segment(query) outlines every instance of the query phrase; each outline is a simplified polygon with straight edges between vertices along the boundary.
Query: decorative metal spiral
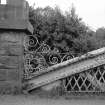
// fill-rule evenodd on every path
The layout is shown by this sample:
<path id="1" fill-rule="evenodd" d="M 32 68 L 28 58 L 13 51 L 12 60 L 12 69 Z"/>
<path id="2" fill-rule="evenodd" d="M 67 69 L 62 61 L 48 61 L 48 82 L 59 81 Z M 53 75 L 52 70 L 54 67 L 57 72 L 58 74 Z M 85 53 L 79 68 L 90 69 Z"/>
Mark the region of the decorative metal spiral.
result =
<path id="1" fill-rule="evenodd" d="M 38 41 L 37 37 L 33 36 L 29 36 L 29 46 L 32 47 L 36 47 L 38 43 Z"/>
<path id="2" fill-rule="evenodd" d="M 45 68 L 46 66 L 47 68 L 47 66 L 46 62 L 44 58 L 41 54 L 35 53 L 37 54 L 26 54 L 25 59 L 25 72 L 28 73 L 33 73 L 39 71 L 41 71 L 42 69 L 41 67 L 43 66 L 43 71 Z"/>
<path id="3" fill-rule="evenodd" d="M 63 56 L 65 57 L 62 58 L 62 62 L 65 61 L 72 59 L 74 56 L 71 54 L 67 54 Z"/>
<path id="4" fill-rule="evenodd" d="M 55 48 L 50 48 L 50 46 L 43 42 L 43 43 L 40 42 L 36 36 L 30 35 L 32 36 L 26 36 L 24 39 L 24 46 L 25 50 L 24 59 L 25 57 L 24 61 L 24 65 L 25 69 L 24 74 L 27 78 L 31 77 L 45 70 L 47 70 L 48 67 L 62 62 L 70 59 L 74 57 L 73 56 L 72 54 L 64 53 L 60 53 L 60 52 L 59 48 L 53 47 Z"/>
<path id="5" fill-rule="evenodd" d="M 53 65 L 57 64 L 61 62 L 61 56 L 60 55 L 56 53 L 51 53 L 53 54 L 49 54 L 48 57 L 47 62 L 50 66 Z"/>
<path id="6" fill-rule="evenodd" d="M 49 53 L 50 51 L 50 46 L 46 44 L 42 44 L 38 49 L 37 52 L 44 53 Z"/>
<path id="7" fill-rule="evenodd" d="M 34 47 L 34 49 L 37 48 L 38 44 L 38 40 L 37 37 L 33 36 L 27 36 L 29 37 L 25 37 L 24 46 L 25 44 L 25 50 L 29 50 L 28 51 L 33 49 Z"/>

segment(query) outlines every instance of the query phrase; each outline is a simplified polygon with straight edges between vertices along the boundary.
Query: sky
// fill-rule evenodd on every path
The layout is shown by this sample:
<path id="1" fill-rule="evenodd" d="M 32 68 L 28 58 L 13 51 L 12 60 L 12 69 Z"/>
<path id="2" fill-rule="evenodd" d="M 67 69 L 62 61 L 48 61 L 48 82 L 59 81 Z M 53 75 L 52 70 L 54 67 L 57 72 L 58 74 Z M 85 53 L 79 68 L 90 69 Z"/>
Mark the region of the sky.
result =
<path id="1" fill-rule="evenodd" d="M 105 27 L 105 0 L 27 0 L 29 4 L 29 5 L 33 5 L 35 2 L 35 6 L 36 8 L 39 7 L 44 7 L 48 6 L 55 7 L 57 5 L 59 6 L 62 11 L 66 11 L 70 10 L 71 5 L 73 4 L 76 9 L 76 15 L 77 13 L 79 17 L 82 18 L 86 25 L 87 25 L 94 30 L 96 30 L 96 29 L 101 27 Z"/>
<path id="2" fill-rule="evenodd" d="M 29 5 L 32 6 L 35 2 L 35 8 L 39 7 L 43 7 L 43 8 L 47 6 L 56 7 L 54 6 L 59 6 L 60 8 L 63 12 L 65 11 L 69 11 L 71 6 L 72 6 L 73 3 L 73 5 L 76 9 L 76 13 L 81 19 L 82 17 L 83 22 L 87 25 L 92 29 L 95 30 L 101 27 L 105 27 L 105 0 L 25 0 L 28 1 Z M 6 0 L 1 0 L 1 2 L 6 2 Z"/>
<path id="3" fill-rule="evenodd" d="M 85 22 L 85 24 L 89 26 L 91 29 L 96 30 L 96 29 L 101 27 L 105 27 L 105 0 L 27 0 L 30 6 L 32 6 L 35 2 L 35 8 L 39 7 L 43 7 L 43 8 L 47 6 L 55 7 L 56 5 L 59 6 L 62 11 L 69 11 L 71 6 L 72 6 L 72 3 L 76 9 L 76 13 L 81 19 L 82 17 L 83 22 Z M 1 0 L 1 2 L 5 4 L 6 0 Z"/>
<path id="4" fill-rule="evenodd" d="M 87 25 L 92 29 L 95 30 L 101 27 L 105 27 L 105 0 L 27 0 L 30 6 L 32 6 L 35 2 L 35 8 L 39 7 L 43 7 L 43 8 L 47 6 L 55 7 L 56 5 L 59 6 L 62 11 L 69 11 L 71 6 L 72 6 L 73 3 L 73 5 L 76 9 L 76 13 L 81 19 L 82 17 L 83 22 Z M 6 2 L 6 0 L 1 0 L 1 2 Z"/>

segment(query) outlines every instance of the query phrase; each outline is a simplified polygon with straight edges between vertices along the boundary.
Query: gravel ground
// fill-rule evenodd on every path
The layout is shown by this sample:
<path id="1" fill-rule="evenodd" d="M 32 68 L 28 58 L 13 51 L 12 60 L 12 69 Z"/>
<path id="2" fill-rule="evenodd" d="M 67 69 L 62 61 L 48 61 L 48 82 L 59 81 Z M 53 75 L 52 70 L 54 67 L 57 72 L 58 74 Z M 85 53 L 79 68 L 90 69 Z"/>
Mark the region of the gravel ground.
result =
<path id="1" fill-rule="evenodd" d="M 71 99 L 57 98 L 58 99 L 54 98 L 56 99 L 52 98 L 54 99 L 48 98 L 42 98 L 32 95 L 33 96 L 28 95 L 30 96 L 19 95 L 15 96 L 7 95 L 9 96 L 0 96 L 0 105 L 105 105 L 105 100 L 103 99 Z"/>

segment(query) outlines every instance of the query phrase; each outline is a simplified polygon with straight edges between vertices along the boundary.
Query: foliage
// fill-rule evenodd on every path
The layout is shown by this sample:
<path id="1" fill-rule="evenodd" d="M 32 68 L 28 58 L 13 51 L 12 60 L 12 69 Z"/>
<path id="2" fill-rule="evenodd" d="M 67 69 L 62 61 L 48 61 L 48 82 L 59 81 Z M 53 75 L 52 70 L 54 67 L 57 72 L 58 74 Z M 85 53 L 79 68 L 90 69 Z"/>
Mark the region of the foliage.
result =
<path id="1" fill-rule="evenodd" d="M 95 34 L 94 38 L 96 41 L 96 47 L 97 49 L 105 46 L 105 28 L 103 27 L 100 28 L 96 30 L 96 34 Z"/>
<path id="2" fill-rule="evenodd" d="M 43 41 L 47 44 L 53 49 L 56 48 L 58 48 L 60 52 L 64 53 L 66 52 L 70 52 L 77 56 L 80 54 L 82 54 L 95 49 L 99 47 L 96 46 L 96 41 L 98 40 L 97 35 L 97 31 L 96 33 L 90 29 L 90 28 L 85 25 L 81 18 L 79 18 L 75 11 L 75 9 L 73 6 L 72 9 L 70 11 L 63 13 L 62 12 L 59 8 L 60 7 L 55 7 L 54 9 L 50 7 L 41 8 L 37 8 L 35 9 L 32 7 L 30 7 L 30 11 L 29 16 L 30 21 L 34 28 L 34 35 L 36 35 L 39 39 L 41 44 Z M 99 30 L 98 31 L 99 33 Z"/>

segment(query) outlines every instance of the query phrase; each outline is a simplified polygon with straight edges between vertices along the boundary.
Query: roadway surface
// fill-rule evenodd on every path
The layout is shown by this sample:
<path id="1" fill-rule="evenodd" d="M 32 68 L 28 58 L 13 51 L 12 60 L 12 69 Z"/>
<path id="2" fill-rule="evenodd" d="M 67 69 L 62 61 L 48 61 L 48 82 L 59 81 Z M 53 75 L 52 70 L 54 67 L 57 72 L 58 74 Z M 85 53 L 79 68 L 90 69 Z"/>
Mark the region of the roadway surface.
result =
<path id="1" fill-rule="evenodd" d="M 105 99 L 71 99 L 57 98 L 43 98 L 37 97 L 33 95 L 32 96 L 28 95 L 30 96 L 19 95 L 15 96 L 9 95 L 7 96 L 0 96 L 0 105 L 105 105 Z"/>

